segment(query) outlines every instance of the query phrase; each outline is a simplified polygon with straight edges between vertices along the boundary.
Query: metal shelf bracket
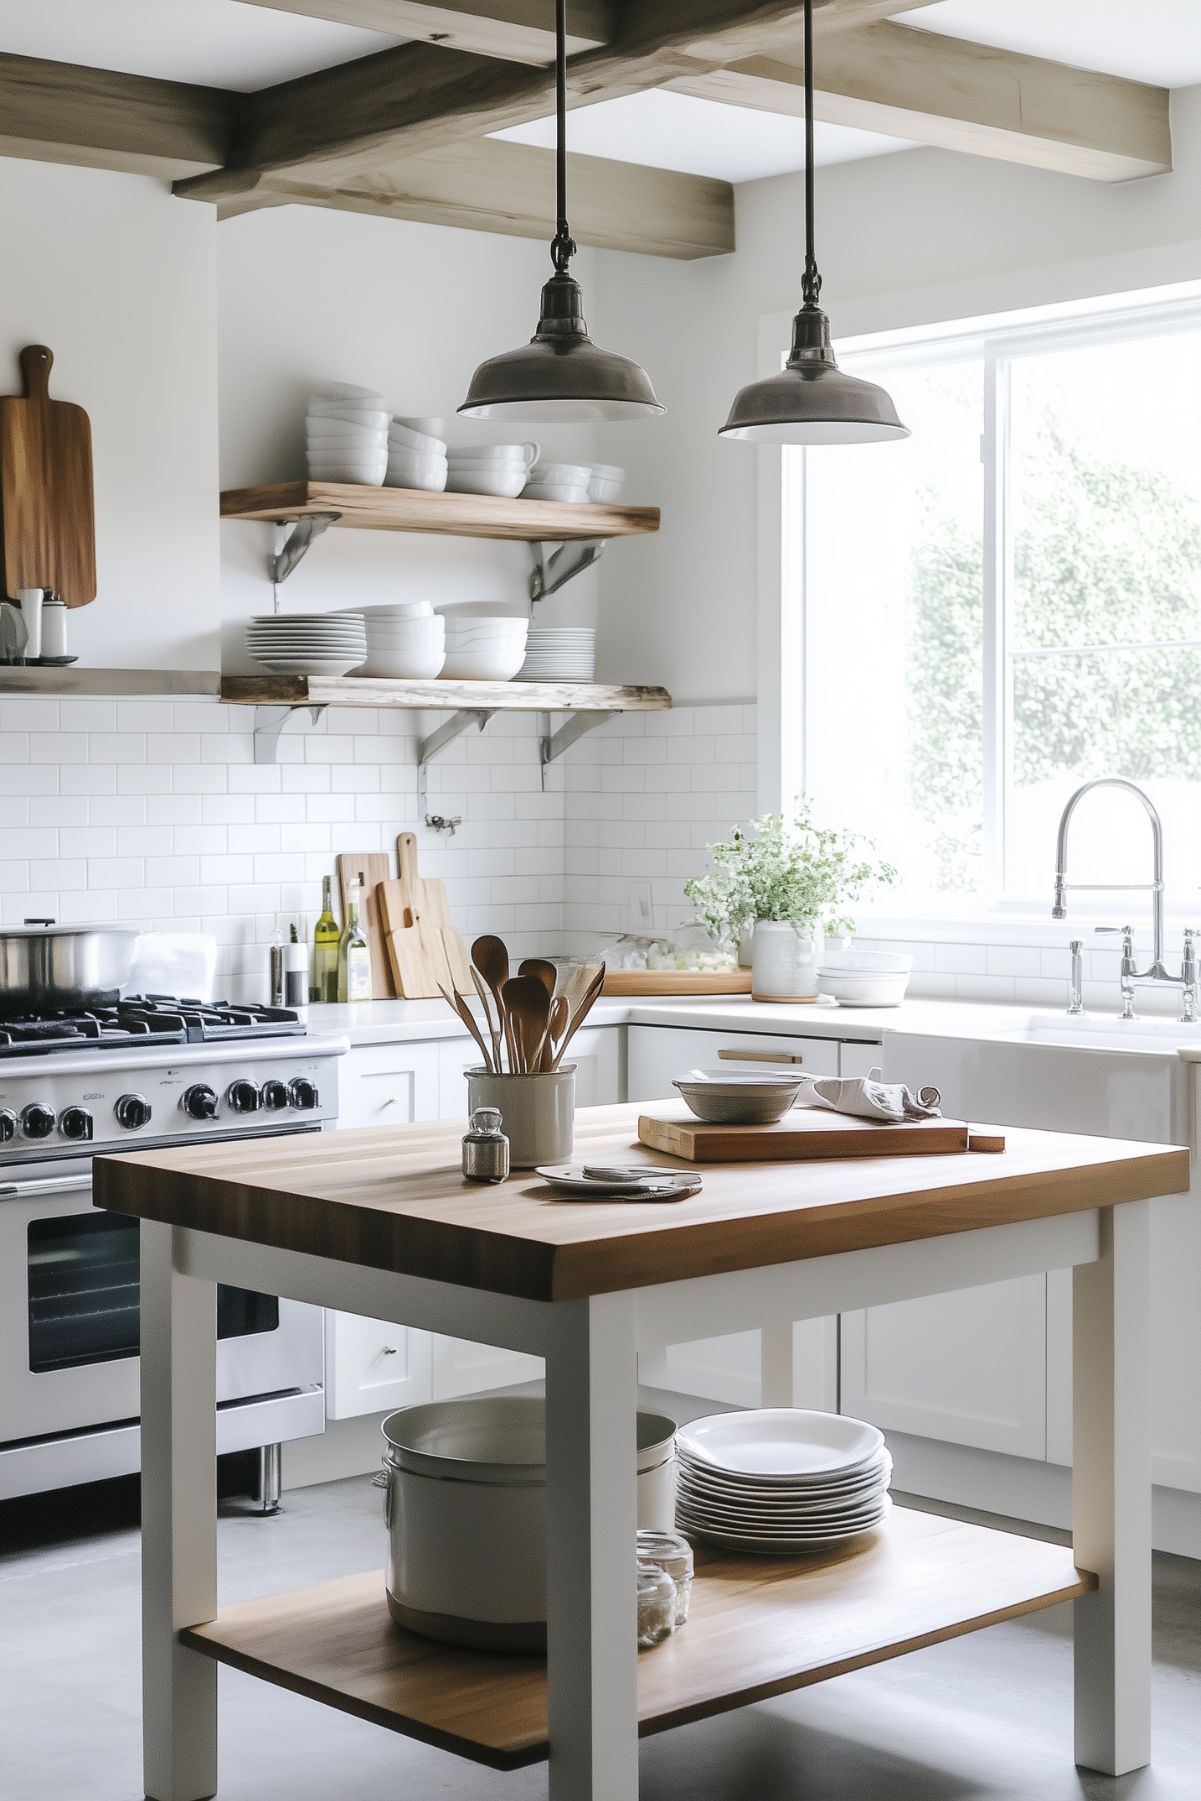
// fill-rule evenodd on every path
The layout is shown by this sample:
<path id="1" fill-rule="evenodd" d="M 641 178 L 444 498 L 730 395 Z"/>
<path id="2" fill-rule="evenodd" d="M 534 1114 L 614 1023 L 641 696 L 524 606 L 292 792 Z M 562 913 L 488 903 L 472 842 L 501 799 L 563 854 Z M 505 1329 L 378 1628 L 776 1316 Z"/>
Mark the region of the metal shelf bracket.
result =
<path id="1" fill-rule="evenodd" d="M 462 822 L 461 817 L 448 818 L 440 814 L 433 815 L 429 812 L 428 789 L 428 767 L 433 760 L 473 724 L 482 732 L 492 718 L 494 710 L 462 709 L 456 712 L 431 734 L 419 741 L 417 761 L 418 787 L 418 811 L 426 826 L 436 831 L 453 834 L 457 825 Z"/>
<path id="2" fill-rule="evenodd" d="M 289 720 L 298 713 L 308 711 L 312 725 L 316 724 L 325 709 L 324 705 L 278 706 L 260 706 L 255 707 L 253 732 L 254 760 L 257 765 L 269 765 L 277 762 L 277 750 L 280 733 Z"/>
<path id="3" fill-rule="evenodd" d="M 342 516 L 338 512 L 305 514 L 295 521 L 289 534 L 273 555 L 270 562 L 270 574 L 274 585 L 279 586 L 293 573 L 313 543 Z"/>
<path id="4" fill-rule="evenodd" d="M 585 735 L 605 722 L 611 715 L 606 712 L 578 712 L 552 733 L 549 714 L 540 715 L 540 728 L 539 751 L 543 786 L 545 789 L 545 773 L 548 766 L 562 756 L 564 752 Z"/>
<path id="5" fill-rule="evenodd" d="M 565 542 L 547 558 L 543 541 L 532 542 L 530 547 L 533 565 L 529 587 L 530 603 L 536 603 L 557 591 L 596 562 L 604 551 L 605 539 L 591 539 Z"/>

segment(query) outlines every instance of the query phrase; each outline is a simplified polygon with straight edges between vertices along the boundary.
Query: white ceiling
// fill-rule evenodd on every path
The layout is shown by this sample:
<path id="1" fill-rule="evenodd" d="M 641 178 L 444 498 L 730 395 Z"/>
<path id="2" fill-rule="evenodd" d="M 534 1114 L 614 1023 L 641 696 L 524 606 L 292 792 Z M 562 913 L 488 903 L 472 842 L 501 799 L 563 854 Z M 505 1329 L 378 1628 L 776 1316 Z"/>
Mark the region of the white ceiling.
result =
<path id="1" fill-rule="evenodd" d="M 901 17 L 912 26 L 1172 88 L 1201 84 L 1201 0 L 1109 0 L 943 0 Z"/>
<path id="2" fill-rule="evenodd" d="M 801 119 L 740 108 L 662 90 L 654 90 L 571 110 L 568 123 L 568 145 L 575 152 L 711 177 L 738 183 L 794 171 L 803 167 L 804 127 Z M 913 147 L 906 141 L 864 131 L 818 123 L 814 131 L 818 164 L 848 161 Z M 547 118 L 492 134 L 512 141 L 543 146 L 554 145 L 554 119 Z"/>
<path id="3" fill-rule="evenodd" d="M 0 0 L 0 51 L 238 90 L 248 91 L 359 57 L 404 40 L 234 0 L 35 0 Z"/>

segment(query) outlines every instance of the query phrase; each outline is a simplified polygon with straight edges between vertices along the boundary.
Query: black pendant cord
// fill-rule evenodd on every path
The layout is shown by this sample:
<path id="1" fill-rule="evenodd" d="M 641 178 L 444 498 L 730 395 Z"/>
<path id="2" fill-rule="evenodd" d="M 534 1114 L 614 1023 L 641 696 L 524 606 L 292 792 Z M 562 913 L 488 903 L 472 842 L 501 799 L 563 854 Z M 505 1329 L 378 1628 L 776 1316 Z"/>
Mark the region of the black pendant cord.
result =
<path id="1" fill-rule="evenodd" d="M 805 109 L 805 177 L 806 253 L 802 292 L 804 305 L 816 307 L 819 302 L 822 280 L 817 265 L 815 249 L 815 176 L 813 44 L 813 0 L 804 0 L 804 41 L 803 45 Z"/>
<path id="2" fill-rule="evenodd" d="M 566 0 L 556 0 L 556 110 L 557 132 L 556 155 L 556 234 L 551 246 L 551 256 L 557 273 L 565 274 L 577 246 L 572 238 L 567 217 L 567 162 L 566 139 L 567 112 L 566 93 Z"/>

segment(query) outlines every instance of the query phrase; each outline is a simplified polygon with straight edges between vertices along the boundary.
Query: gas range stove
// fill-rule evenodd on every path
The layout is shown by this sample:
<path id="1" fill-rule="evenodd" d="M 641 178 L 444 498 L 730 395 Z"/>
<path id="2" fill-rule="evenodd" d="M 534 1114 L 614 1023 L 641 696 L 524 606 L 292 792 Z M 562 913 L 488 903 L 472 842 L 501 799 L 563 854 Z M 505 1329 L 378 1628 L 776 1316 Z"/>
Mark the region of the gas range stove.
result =
<path id="1" fill-rule="evenodd" d="M 305 1024 L 295 1011 L 263 1006 L 217 1004 L 155 995 L 132 997 L 90 1011 L 0 1019 L 0 1166 L 203 1138 L 218 1139 L 316 1127 L 337 1118 L 336 1057 L 347 1048 L 342 1040 L 308 1037 Z"/>

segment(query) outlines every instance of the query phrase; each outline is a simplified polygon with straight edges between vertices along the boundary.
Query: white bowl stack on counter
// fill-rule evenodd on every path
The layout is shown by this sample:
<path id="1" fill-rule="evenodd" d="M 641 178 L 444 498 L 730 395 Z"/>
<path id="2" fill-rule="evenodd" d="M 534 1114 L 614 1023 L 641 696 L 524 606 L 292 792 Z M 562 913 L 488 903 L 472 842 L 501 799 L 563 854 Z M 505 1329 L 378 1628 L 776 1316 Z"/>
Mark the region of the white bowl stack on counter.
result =
<path id="1" fill-rule="evenodd" d="M 595 674 L 596 633 L 593 628 L 554 628 L 531 626 L 528 636 L 525 660 L 517 679 L 528 681 L 592 682 Z"/>
<path id="2" fill-rule="evenodd" d="M 404 419 L 392 417 L 387 430 L 387 461 L 385 486 L 442 492 L 447 486 L 448 474 L 447 444 L 441 437 L 419 429 Z"/>
<path id="3" fill-rule="evenodd" d="M 348 384 L 330 382 L 311 394 L 306 415 L 306 449 L 309 480 L 381 487 L 387 471 L 389 410 L 383 395 Z"/>
<path id="4" fill-rule="evenodd" d="M 448 452 L 448 489 L 452 491 L 517 499 L 525 488 L 530 470 L 541 453 L 537 443 L 451 448 Z"/>
<path id="5" fill-rule="evenodd" d="M 325 614 L 289 614 L 257 616 L 247 625 L 246 644 L 253 659 L 273 672 L 341 676 L 363 665 L 368 652 L 367 631 L 362 612 Z"/>
<path id="6" fill-rule="evenodd" d="M 906 992 L 913 963 L 912 956 L 901 953 L 869 952 L 826 944 L 818 971 L 819 989 L 845 1007 L 892 1007 L 900 1004 Z"/>
<path id="7" fill-rule="evenodd" d="M 882 1524 L 892 1503 L 887 1493 L 893 1464 L 882 1434 L 873 1425 L 844 1416 L 796 1409 L 762 1409 L 708 1416 L 679 1428 L 677 1435 L 678 1477 L 676 1515 L 679 1529 L 723 1548 L 758 1555 L 798 1556 L 832 1549 Z"/>
<path id="8" fill-rule="evenodd" d="M 509 681 L 516 675 L 524 663 L 529 625 L 528 619 L 503 616 L 470 614 L 452 609 L 445 614 L 446 658 L 441 673 L 445 679 Z"/>
<path id="9" fill-rule="evenodd" d="M 416 680 L 433 679 L 441 674 L 446 654 L 444 620 L 435 613 L 429 601 L 414 601 L 362 608 L 359 612 L 365 623 L 367 653 L 365 662 L 355 672 L 358 676 Z"/>

